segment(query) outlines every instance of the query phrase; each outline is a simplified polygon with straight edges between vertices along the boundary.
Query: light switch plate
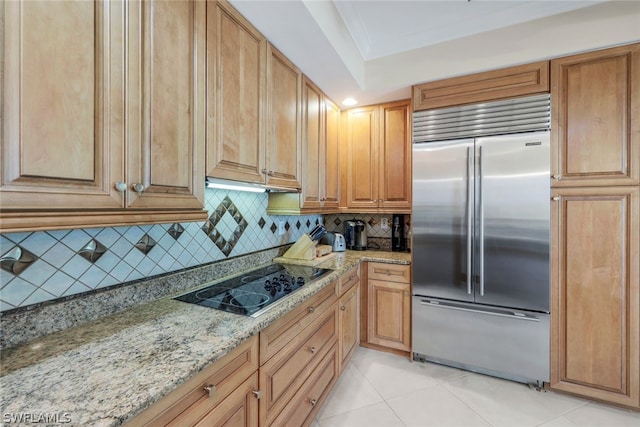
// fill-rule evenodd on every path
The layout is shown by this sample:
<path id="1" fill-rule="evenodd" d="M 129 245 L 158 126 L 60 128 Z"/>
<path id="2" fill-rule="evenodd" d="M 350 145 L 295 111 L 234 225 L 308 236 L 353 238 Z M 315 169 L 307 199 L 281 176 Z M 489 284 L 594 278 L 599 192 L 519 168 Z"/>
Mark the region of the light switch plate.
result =
<path id="1" fill-rule="evenodd" d="M 383 230 L 387 230 L 389 227 L 388 222 L 388 218 L 383 218 L 385 217 L 381 218 L 381 229 Z"/>
<path id="2" fill-rule="evenodd" d="M 278 235 L 284 235 L 286 231 L 285 228 L 285 221 L 281 220 L 280 220 L 278 224 Z"/>

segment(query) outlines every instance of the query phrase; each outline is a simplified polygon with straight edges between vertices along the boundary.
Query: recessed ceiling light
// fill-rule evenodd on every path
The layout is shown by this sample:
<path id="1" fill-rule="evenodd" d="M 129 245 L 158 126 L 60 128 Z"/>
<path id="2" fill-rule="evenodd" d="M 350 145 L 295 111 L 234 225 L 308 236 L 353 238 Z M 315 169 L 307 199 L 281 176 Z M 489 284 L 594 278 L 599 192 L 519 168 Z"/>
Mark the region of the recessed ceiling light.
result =
<path id="1" fill-rule="evenodd" d="M 356 99 L 352 98 L 345 98 L 342 102 L 343 105 L 346 106 L 352 106 L 357 104 L 358 102 Z"/>

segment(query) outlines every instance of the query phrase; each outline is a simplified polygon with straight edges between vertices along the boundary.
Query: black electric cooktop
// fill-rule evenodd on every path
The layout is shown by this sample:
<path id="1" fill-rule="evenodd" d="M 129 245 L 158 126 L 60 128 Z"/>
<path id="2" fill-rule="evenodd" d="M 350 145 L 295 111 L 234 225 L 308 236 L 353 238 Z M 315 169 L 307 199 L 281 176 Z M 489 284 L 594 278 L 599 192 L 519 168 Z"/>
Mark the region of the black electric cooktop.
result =
<path id="1" fill-rule="evenodd" d="M 238 314 L 254 317 L 264 313 L 269 305 L 289 295 L 312 281 L 321 277 L 332 270 L 306 266 L 274 264 L 250 271 L 244 275 L 210 285 L 174 298 L 177 300 Z"/>

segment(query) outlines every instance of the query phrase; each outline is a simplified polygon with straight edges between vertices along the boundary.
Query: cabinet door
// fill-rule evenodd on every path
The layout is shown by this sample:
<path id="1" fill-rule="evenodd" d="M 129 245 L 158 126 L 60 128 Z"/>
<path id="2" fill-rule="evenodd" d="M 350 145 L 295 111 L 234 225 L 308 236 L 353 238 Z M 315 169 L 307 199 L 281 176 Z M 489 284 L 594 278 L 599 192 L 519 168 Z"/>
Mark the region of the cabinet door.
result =
<path id="1" fill-rule="evenodd" d="M 557 201 L 553 202 L 552 225 L 552 243 L 555 254 L 552 258 L 552 340 L 551 387 L 557 389 L 619 404 L 636 407 L 640 406 L 640 321 L 639 317 L 640 295 L 639 289 L 640 191 L 637 187 L 613 187 L 607 188 L 564 189 L 555 190 Z"/>
<path id="2" fill-rule="evenodd" d="M 324 164 L 321 164 L 321 173 L 323 177 L 324 184 L 323 209 L 326 212 L 337 212 L 340 202 L 340 177 L 339 148 L 340 110 L 337 105 L 325 97 L 324 99 L 325 115 L 325 147 Z"/>
<path id="3" fill-rule="evenodd" d="M 342 126 L 343 132 L 341 136 L 344 156 L 340 155 L 343 168 L 342 182 L 343 204 L 347 209 L 352 208 L 361 209 L 365 208 L 378 209 L 378 176 L 379 171 L 378 148 L 378 106 L 371 106 L 348 110 L 342 113 Z"/>
<path id="4" fill-rule="evenodd" d="M 551 61 L 552 98 L 552 164 L 553 186 L 627 185 L 640 183 L 640 43 L 627 46 L 567 57 Z"/>
<path id="5" fill-rule="evenodd" d="M 278 51 L 268 44 L 267 51 L 267 108 L 266 179 L 267 184 L 292 188 L 301 188 L 299 176 L 299 165 L 301 161 L 301 129 L 301 86 L 302 76 L 299 70 Z"/>
<path id="6" fill-rule="evenodd" d="M 237 12 L 225 2 L 209 1 L 207 7 L 207 94 L 206 175 L 219 178 L 250 182 L 264 183 L 264 157 L 263 106 L 262 101 L 265 96 L 266 39 Z"/>
<path id="7" fill-rule="evenodd" d="M 241 385 L 219 405 L 198 422 L 193 425 L 205 427 L 254 427 L 258 425 L 258 400 L 255 395 L 258 391 L 258 373 L 256 372 Z M 175 420 L 172 424 L 178 427 L 186 425 L 179 420 Z"/>
<path id="8" fill-rule="evenodd" d="M 122 133 L 124 105 L 123 76 L 124 11 L 122 2 L 7 1 L 2 3 L 3 12 L 2 99 L 3 118 L 0 167 L 2 209 L 99 209 L 124 207 L 124 198 L 115 190 L 114 182 L 123 180 L 124 140 Z"/>
<path id="9" fill-rule="evenodd" d="M 368 314 L 367 337 L 369 343 L 405 351 L 410 351 L 410 285 L 406 283 L 390 282 L 375 280 L 368 280 Z"/>
<path id="10" fill-rule="evenodd" d="M 358 346 L 359 342 L 359 319 L 360 315 L 359 308 L 360 294 L 359 292 L 360 286 L 356 285 L 349 289 L 340 299 L 338 304 L 339 314 L 339 324 L 338 328 L 339 344 L 340 372 L 342 372 L 348 361 Z"/>
<path id="11" fill-rule="evenodd" d="M 391 208 L 395 212 L 410 211 L 411 205 L 412 161 L 410 100 L 380 105 L 380 133 L 379 170 L 382 171 L 379 184 L 379 208 Z"/>
<path id="12" fill-rule="evenodd" d="M 205 2 L 176 2 L 168 1 L 138 2 L 129 3 L 129 58 L 127 143 L 128 147 L 128 204 L 134 208 L 167 208 L 202 209 L 204 196 L 204 114 Z M 141 185 L 142 193 L 134 189 L 136 185 Z"/>
<path id="13" fill-rule="evenodd" d="M 304 173 L 302 177 L 302 208 L 315 209 L 318 213 L 322 205 L 323 183 L 321 179 L 324 175 L 323 171 L 324 161 L 324 131 L 323 121 L 324 117 L 322 92 L 310 81 L 305 76 L 303 80 L 302 97 L 302 169 Z"/>

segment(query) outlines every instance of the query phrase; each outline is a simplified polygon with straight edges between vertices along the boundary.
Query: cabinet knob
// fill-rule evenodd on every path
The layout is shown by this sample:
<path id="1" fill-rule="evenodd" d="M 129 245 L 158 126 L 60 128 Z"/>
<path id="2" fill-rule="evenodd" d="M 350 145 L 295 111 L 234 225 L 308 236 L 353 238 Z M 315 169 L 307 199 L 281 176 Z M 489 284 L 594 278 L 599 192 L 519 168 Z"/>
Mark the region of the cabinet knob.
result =
<path id="1" fill-rule="evenodd" d="M 312 306 L 308 308 L 308 313 L 313 313 L 315 311 L 315 307 Z"/>
<path id="2" fill-rule="evenodd" d="M 550 199 L 553 201 L 559 201 L 560 199 L 560 197 L 558 196 L 554 196 Z"/>
<path id="3" fill-rule="evenodd" d="M 345 311 L 346 309 L 346 305 L 345 307 L 344 305 L 340 307 L 340 310 Z"/>
<path id="4" fill-rule="evenodd" d="M 317 400 L 315 399 L 309 399 L 309 404 L 310 402 L 311 406 L 315 406 L 317 404 Z"/>
<path id="5" fill-rule="evenodd" d="M 115 189 L 119 192 L 123 193 L 126 191 L 127 187 L 126 183 L 124 182 L 116 182 L 114 185 Z"/>
<path id="6" fill-rule="evenodd" d="M 257 400 L 261 399 L 263 393 L 262 390 L 255 390 L 251 392 Z"/>
<path id="7" fill-rule="evenodd" d="M 309 351 L 313 354 L 315 354 L 316 350 L 315 346 L 313 346 L 309 348 Z"/>
<path id="8" fill-rule="evenodd" d="M 557 174 L 553 174 L 555 175 L 552 175 L 552 177 L 555 181 L 556 180 L 560 179 L 560 176 Z"/>
<path id="9" fill-rule="evenodd" d="M 144 185 L 140 183 L 134 183 L 136 184 L 132 184 L 132 189 L 137 192 L 139 196 L 141 196 L 143 191 L 144 191 Z"/>
<path id="10" fill-rule="evenodd" d="M 209 398 L 213 398 L 214 395 L 216 390 L 216 386 L 214 385 L 207 385 L 204 387 L 204 391 L 207 393 Z"/>

